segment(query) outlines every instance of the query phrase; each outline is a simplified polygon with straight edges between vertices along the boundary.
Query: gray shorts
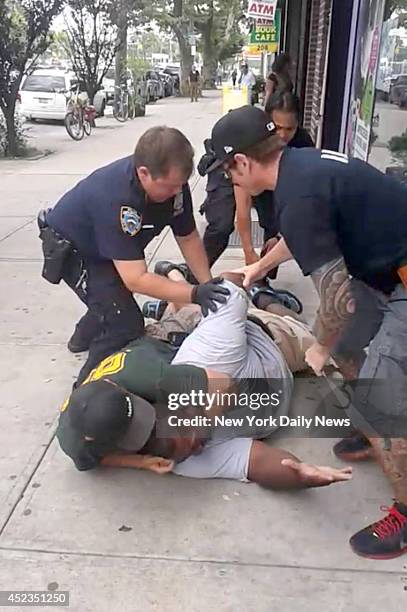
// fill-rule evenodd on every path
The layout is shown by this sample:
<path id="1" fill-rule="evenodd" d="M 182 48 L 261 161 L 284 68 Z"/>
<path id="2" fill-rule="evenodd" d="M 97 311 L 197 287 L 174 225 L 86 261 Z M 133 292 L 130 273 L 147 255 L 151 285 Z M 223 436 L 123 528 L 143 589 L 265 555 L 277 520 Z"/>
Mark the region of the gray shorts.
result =
<path id="1" fill-rule="evenodd" d="M 356 386 L 351 416 L 354 425 L 362 429 L 368 435 L 388 438 L 407 437 L 407 291 L 400 283 L 389 298 L 381 295 L 381 307 L 383 311 L 383 320 L 379 330 L 369 347 L 368 356 L 361 370 Z"/>
<path id="2" fill-rule="evenodd" d="M 200 454 L 191 456 L 174 466 L 173 473 L 177 475 L 193 478 L 207 479 L 216 478 L 230 479 L 248 483 L 248 473 L 250 454 L 253 441 L 251 438 L 235 438 L 228 440 L 212 440 L 208 442 Z"/>

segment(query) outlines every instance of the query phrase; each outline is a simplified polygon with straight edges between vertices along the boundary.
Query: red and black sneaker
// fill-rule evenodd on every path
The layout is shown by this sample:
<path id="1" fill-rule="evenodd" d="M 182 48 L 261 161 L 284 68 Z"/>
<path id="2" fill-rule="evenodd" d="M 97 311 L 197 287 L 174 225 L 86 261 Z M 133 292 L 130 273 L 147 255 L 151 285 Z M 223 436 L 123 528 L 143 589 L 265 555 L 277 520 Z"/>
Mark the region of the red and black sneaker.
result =
<path id="1" fill-rule="evenodd" d="M 381 507 L 381 510 L 388 511 L 387 516 L 373 524 L 363 529 L 350 538 L 350 544 L 354 552 L 359 555 L 368 558 L 380 560 L 392 559 L 401 555 L 407 552 L 407 506 L 396 502 L 392 507 Z"/>

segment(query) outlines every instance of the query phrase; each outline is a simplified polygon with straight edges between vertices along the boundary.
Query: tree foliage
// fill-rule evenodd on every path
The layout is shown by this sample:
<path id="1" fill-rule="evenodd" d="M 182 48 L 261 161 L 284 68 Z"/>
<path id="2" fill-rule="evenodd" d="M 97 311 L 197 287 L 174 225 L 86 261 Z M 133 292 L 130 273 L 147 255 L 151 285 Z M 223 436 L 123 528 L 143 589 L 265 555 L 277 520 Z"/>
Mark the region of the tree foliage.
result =
<path id="1" fill-rule="evenodd" d="M 217 63 L 229 57 L 241 49 L 243 42 L 238 23 L 243 19 L 246 0 L 209 0 L 205 2 L 200 0 L 159 0 L 151 4 L 148 10 L 150 18 L 155 20 L 163 29 L 172 29 L 178 41 L 180 49 L 182 76 L 181 74 L 181 89 L 185 91 L 188 75 L 194 59 L 191 53 L 191 46 L 192 38 L 198 36 L 196 40 L 202 50 L 204 57 L 205 76 L 207 80 L 216 68 Z"/>
<path id="2" fill-rule="evenodd" d="M 0 108 L 5 118 L 7 134 L 7 142 L 5 148 L 6 155 L 16 156 L 19 152 L 19 139 L 17 138 L 14 117 L 18 91 L 24 74 L 30 71 L 38 58 L 48 47 L 52 40 L 49 32 L 53 19 L 61 12 L 64 0 L 0 0 Z"/>
<path id="3" fill-rule="evenodd" d="M 117 27 L 114 22 L 116 3 L 111 0 L 69 0 L 69 11 L 65 19 L 66 27 L 66 50 L 74 72 L 88 94 L 90 101 L 92 101 L 97 91 L 101 88 L 102 82 L 113 62 L 120 43 L 117 34 Z"/>

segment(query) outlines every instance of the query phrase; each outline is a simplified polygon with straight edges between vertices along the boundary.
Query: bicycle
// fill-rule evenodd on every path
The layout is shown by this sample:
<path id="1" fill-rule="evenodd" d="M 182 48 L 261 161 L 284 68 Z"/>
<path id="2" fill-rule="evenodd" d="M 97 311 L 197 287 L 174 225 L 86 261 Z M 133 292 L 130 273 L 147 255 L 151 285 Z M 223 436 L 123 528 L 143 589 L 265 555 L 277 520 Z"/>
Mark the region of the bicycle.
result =
<path id="1" fill-rule="evenodd" d="M 79 93 L 79 86 L 75 90 L 71 90 L 67 104 L 67 111 L 64 120 L 65 127 L 70 137 L 76 141 L 82 140 L 85 134 L 89 136 L 91 133 L 96 116 L 96 110 L 94 106 L 88 104 L 89 99 L 86 93 Z"/>
<path id="2" fill-rule="evenodd" d="M 119 92 L 119 95 L 115 96 L 113 107 L 113 115 L 116 120 L 122 123 L 126 122 L 129 118 L 132 119 L 134 118 L 134 107 L 131 96 L 130 96 L 126 86 L 127 85 L 123 84 L 119 86 L 115 86 L 115 90 Z"/>

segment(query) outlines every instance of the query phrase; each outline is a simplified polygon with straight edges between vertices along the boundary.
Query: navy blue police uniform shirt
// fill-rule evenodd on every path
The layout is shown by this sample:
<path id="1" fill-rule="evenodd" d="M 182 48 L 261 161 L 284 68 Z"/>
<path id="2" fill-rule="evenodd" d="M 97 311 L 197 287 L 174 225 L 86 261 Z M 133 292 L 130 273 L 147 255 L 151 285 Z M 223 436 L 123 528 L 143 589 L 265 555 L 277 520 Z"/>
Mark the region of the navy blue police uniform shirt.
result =
<path id="1" fill-rule="evenodd" d="M 170 226 L 176 236 L 185 236 L 190 234 L 195 228 L 190 190 L 188 184 L 184 185 L 181 193 L 163 203 L 154 203 L 149 201 L 135 173 L 132 156 L 114 162 L 96 171 L 83 180 L 63 196 L 47 216 L 48 224 L 72 243 L 83 256 L 98 260 L 143 260 L 145 248 L 166 226 Z"/>
<path id="2" fill-rule="evenodd" d="M 357 159 L 349 159 L 344 154 L 323 150 L 286 148 L 282 155 L 275 195 L 279 228 L 291 252 L 306 276 L 328 262 L 343 256 L 350 275 L 377 289 L 389 294 L 400 281 L 397 270 L 407 258 L 407 187 L 395 179 L 385 175 L 370 165 Z"/>

